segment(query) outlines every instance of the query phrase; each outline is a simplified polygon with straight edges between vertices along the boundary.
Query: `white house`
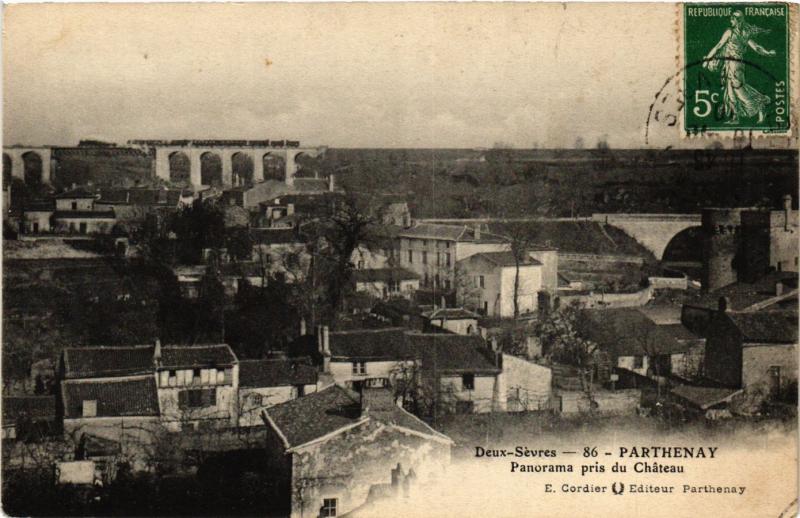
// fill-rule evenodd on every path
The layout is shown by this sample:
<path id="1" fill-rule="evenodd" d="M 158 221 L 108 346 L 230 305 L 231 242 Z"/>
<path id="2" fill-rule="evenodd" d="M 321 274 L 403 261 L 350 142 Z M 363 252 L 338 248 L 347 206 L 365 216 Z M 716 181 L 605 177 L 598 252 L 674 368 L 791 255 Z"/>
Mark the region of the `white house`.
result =
<path id="1" fill-rule="evenodd" d="M 515 284 L 517 273 L 517 262 L 510 251 L 503 252 L 484 252 L 475 254 L 458 262 L 459 277 L 463 280 L 456 286 L 458 299 L 468 306 L 472 306 L 489 316 L 505 318 L 514 317 L 514 306 Z M 542 290 L 542 263 L 527 256 L 519 262 L 519 276 L 516 291 L 520 314 L 531 313 L 537 309 L 538 292 Z"/>

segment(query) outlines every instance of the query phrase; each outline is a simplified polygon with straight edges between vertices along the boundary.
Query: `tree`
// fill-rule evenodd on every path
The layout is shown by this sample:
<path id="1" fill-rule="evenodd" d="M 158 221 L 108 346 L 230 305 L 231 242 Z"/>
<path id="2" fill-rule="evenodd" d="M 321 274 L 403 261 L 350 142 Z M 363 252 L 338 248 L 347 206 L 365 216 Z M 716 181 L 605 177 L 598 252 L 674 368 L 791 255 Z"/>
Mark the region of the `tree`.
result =
<path id="1" fill-rule="evenodd" d="M 228 229 L 225 241 L 228 255 L 235 261 L 246 261 L 252 259 L 253 241 L 249 231 L 246 227 L 234 227 Z"/>
<path id="2" fill-rule="evenodd" d="M 380 220 L 380 208 L 369 205 L 371 200 L 352 195 L 343 198 L 334 208 L 330 215 L 315 224 L 305 226 L 311 231 L 306 233 L 307 240 L 313 259 L 313 269 L 312 276 L 316 279 L 325 279 L 328 300 L 334 313 L 341 310 L 345 295 L 350 286 L 352 267 L 351 259 L 353 252 L 359 244 L 371 242 L 374 238 L 372 232 L 373 228 Z"/>
<path id="3" fill-rule="evenodd" d="M 504 225 L 505 240 L 509 243 L 511 252 L 514 260 L 515 270 L 513 294 L 514 319 L 518 318 L 520 313 L 520 306 L 519 302 L 520 292 L 520 272 L 521 266 L 527 262 L 528 250 L 538 237 L 531 226 L 521 222 L 509 222 Z"/>
<path id="4" fill-rule="evenodd" d="M 574 366 L 578 369 L 582 385 L 588 396 L 592 400 L 592 385 L 594 381 L 594 371 L 598 365 L 599 353 L 597 344 L 581 336 L 578 325 L 581 308 L 580 303 L 576 302 L 565 307 L 554 310 L 548 313 L 537 322 L 535 330 L 541 342 L 544 356 L 556 362 Z"/>

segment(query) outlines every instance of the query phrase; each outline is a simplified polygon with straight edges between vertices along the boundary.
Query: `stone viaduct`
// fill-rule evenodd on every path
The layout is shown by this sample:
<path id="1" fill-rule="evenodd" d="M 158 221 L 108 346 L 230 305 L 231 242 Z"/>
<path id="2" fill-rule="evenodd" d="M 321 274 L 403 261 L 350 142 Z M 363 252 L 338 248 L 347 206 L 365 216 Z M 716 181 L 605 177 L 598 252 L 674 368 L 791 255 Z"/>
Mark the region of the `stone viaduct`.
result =
<path id="1" fill-rule="evenodd" d="M 139 149 L 150 155 L 153 161 L 152 171 L 155 176 L 167 181 L 175 180 L 176 171 L 170 164 L 176 157 L 184 162 L 188 171 L 188 180 L 195 187 L 212 184 L 203 179 L 204 161 L 213 161 L 221 170 L 221 178 L 217 178 L 217 183 L 226 186 L 238 185 L 233 173 L 234 158 L 249 160 L 253 183 L 265 180 L 265 159 L 280 159 L 283 170 L 282 180 L 292 186 L 298 169 L 297 158 L 302 155 L 317 157 L 326 151 L 327 147 L 301 147 L 298 141 L 204 140 L 162 141 L 158 140 L 135 140 L 128 143 L 128 148 L 108 147 L 112 151 L 122 149 Z M 56 148 L 49 146 L 12 146 L 3 148 L 3 172 L 28 183 L 37 182 L 47 184 L 53 182 L 53 149 L 81 149 L 77 148 Z"/>
<path id="2" fill-rule="evenodd" d="M 592 220 L 619 228 L 654 254 L 657 259 L 662 259 L 671 241 L 684 231 L 688 229 L 701 226 L 701 214 L 695 214 L 612 214 L 596 213 L 592 215 Z"/>
<path id="3" fill-rule="evenodd" d="M 289 141 L 233 141 L 229 140 L 157 141 L 130 141 L 129 145 L 145 148 L 154 155 L 154 168 L 155 176 L 167 181 L 173 180 L 170 159 L 179 156 L 188 161 L 190 182 L 194 186 L 209 185 L 201 176 L 203 161 L 210 158 L 217 159 L 221 162 L 222 174 L 221 184 L 225 186 L 235 185 L 236 181 L 233 177 L 233 160 L 236 155 L 242 155 L 249 158 L 253 163 L 252 181 L 257 182 L 264 180 L 264 157 L 276 157 L 282 159 L 284 164 L 284 180 L 287 185 L 293 185 L 298 166 L 296 160 L 301 155 L 316 157 L 325 152 L 326 147 L 300 147 L 299 142 Z"/>

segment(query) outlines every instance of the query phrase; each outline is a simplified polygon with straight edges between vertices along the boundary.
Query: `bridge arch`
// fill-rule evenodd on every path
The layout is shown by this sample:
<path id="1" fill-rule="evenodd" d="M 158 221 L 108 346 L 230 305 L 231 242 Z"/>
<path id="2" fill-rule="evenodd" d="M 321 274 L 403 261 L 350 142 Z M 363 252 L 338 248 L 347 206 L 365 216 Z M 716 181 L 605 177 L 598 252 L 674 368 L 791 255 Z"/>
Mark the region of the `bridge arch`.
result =
<path id="1" fill-rule="evenodd" d="M 286 173 L 286 163 L 285 158 L 277 154 L 269 153 L 264 153 L 261 158 L 263 165 L 264 177 L 265 181 L 270 179 L 280 181 L 284 181 Z"/>
<path id="2" fill-rule="evenodd" d="M 702 230 L 701 226 L 693 226 L 680 231 L 672 237 L 665 247 L 662 259 L 665 262 L 698 262 L 702 261 Z"/>
<path id="3" fill-rule="evenodd" d="M 180 185 L 185 186 L 191 183 L 191 162 L 189 156 L 185 153 L 181 151 L 175 151 L 168 156 L 169 169 L 169 181 Z"/>
<path id="4" fill-rule="evenodd" d="M 222 160 L 219 154 L 211 151 L 205 151 L 200 156 L 200 179 L 202 185 L 213 186 L 219 186 L 223 185 L 223 167 Z"/>
<path id="5" fill-rule="evenodd" d="M 21 155 L 23 163 L 23 178 L 26 185 L 33 186 L 37 186 L 43 184 L 43 158 L 37 151 L 27 151 Z"/>
<path id="6" fill-rule="evenodd" d="M 252 185 L 254 174 L 254 162 L 252 157 L 250 154 L 243 152 L 236 152 L 231 156 L 232 178 L 232 182 L 234 186 Z"/>
<path id="7" fill-rule="evenodd" d="M 6 189 L 10 185 L 13 173 L 13 163 L 11 157 L 7 153 L 3 153 L 2 172 L 2 176 L 3 188 Z"/>
<path id="8" fill-rule="evenodd" d="M 635 214 L 621 214 L 593 214 L 592 220 L 619 228 L 650 251 L 657 259 L 661 260 L 671 240 L 679 233 L 691 227 L 699 227 L 701 222 L 700 214 L 657 214 L 653 213 Z"/>

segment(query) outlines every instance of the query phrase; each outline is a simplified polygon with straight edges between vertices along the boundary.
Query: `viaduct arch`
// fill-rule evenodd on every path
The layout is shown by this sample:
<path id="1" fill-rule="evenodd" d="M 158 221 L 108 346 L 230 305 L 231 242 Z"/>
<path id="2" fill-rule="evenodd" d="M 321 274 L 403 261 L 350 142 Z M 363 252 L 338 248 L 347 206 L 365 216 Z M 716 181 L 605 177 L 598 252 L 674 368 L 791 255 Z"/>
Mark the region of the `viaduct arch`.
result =
<path id="1" fill-rule="evenodd" d="M 324 154 L 326 147 L 310 147 L 288 146 L 283 142 L 235 143 L 227 141 L 188 141 L 178 142 L 134 141 L 130 144 L 143 146 L 154 151 L 154 175 L 167 181 L 171 180 L 170 157 L 180 152 L 189 158 L 189 182 L 194 186 L 208 185 L 201 176 L 203 156 L 216 155 L 221 159 L 222 186 L 240 185 L 243 178 L 234 179 L 233 170 L 234 161 L 252 163 L 251 182 L 259 182 L 265 179 L 264 168 L 265 156 L 280 157 L 284 163 L 283 181 L 288 185 L 293 185 L 298 168 L 296 158 L 302 154 L 314 157 Z"/>
<path id="2" fill-rule="evenodd" d="M 43 184 L 50 184 L 52 180 L 52 149 L 49 147 L 32 147 L 15 146 L 3 148 L 3 160 L 4 176 L 9 175 L 5 168 L 10 167 L 11 177 L 20 179 L 28 183 L 32 181 L 37 181 Z"/>
<path id="3" fill-rule="evenodd" d="M 687 229 L 701 226 L 701 214 L 592 214 L 592 220 L 619 228 L 654 254 L 657 259 L 661 260 L 670 243 L 680 234 Z"/>

